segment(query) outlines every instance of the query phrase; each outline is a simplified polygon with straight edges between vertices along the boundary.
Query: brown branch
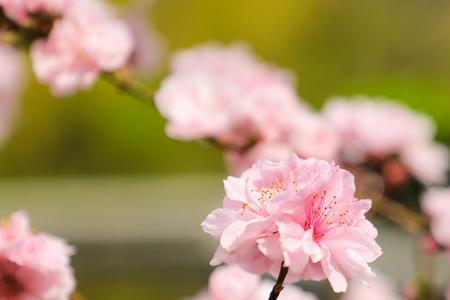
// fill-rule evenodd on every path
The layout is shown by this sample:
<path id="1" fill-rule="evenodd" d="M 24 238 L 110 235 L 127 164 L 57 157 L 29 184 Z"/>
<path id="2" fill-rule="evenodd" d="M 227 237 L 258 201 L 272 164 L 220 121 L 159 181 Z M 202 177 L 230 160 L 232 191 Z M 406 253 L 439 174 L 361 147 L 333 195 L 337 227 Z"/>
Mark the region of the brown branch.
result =
<path id="1" fill-rule="evenodd" d="M 375 200 L 373 208 L 375 212 L 390 219 L 392 221 L 396 223 L 411 233 L 416 234 L 427 228 L 428 222 L 426 218 L 398 202 L 392 199 L 386 197 L 382 197 L 382 198 Z"/>
<path id="2" fill-rule="evenodd" d="M 283 284 L 288 272 L 288 267 L 285 267 L 284 264 L 284 260 L 281 264 L 281 266 L 279 274 L 276 282 L 270 294 L 269 299 L 270 300 L 275 300 L 278 298 L 284 287 Z"/>

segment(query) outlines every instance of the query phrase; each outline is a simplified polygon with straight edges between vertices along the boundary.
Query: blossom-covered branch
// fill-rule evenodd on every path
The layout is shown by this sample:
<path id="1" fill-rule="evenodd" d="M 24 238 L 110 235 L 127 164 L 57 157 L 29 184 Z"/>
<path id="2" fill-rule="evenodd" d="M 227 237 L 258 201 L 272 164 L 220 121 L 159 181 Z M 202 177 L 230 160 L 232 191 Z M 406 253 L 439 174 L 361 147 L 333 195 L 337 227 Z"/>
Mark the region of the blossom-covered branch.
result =
<path id="1" fill-rule="evenodd" d="M 0 4 L 0 39 L 4 42 L 12 44 L 29 50 L 34 71 L 39 81 L 49 85 L 54 95 L 59 96 L 69 95 L 79 90 L 90 88 L 101 74 L 117 87 L 139 100 L 151 103 L 153 95 L 147 91 L 134 80 L 121 76 L 124 70 L 137 69 L 141 72 L 143 68 L 148 67 L 153 68 L 156 64 L 151 60 L 159 54 L 150 56 L 142 54 L 146 51 L 159 50 L 158 45 L 159 41 L 156 36 L 150 40 L 145 35 L 142 25 L 137 23 L 136 17 L 129 26 L 124 20 L 119 19 L 113 9 L 101 0 L 63 0 L 59 1 L 39 0 L 8 1 L 2 0 Z"/>

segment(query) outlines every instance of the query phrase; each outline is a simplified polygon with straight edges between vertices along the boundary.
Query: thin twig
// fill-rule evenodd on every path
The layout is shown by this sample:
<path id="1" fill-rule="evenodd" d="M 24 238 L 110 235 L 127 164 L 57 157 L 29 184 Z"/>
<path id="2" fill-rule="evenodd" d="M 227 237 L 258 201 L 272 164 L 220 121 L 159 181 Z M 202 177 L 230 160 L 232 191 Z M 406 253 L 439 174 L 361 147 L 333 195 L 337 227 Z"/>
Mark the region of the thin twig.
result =
<path id="1" fill-rule="evenodd" d="M 156 110 L 156 108 L 153 99 L 154 93 L 150 92 L 146 87 L 136 81 L 133 81 L 121 76 L 119 71 L 115 73 L 103 73 L 102 78 L 106 81 L 120 90 L 124 92 L 153 109 Z"/>
<path id="2" fill-rule="evenodd" d="M 284 266 L 284 260 L 281 264 L 281 266 L 279 274 L 276 282 L 270 294 L 269 299 L 270 300 L 276 300 L 279 296 L 284 287 L 283 285 L 289 269 L 287 269 L 289 268 Z"/>

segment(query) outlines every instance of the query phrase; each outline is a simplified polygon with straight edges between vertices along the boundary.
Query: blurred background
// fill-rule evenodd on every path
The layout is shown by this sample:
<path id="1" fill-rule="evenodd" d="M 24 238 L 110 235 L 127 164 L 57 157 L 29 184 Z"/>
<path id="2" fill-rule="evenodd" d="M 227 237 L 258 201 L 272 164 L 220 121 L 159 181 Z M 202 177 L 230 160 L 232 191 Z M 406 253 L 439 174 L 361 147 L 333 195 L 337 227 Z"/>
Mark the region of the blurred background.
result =
<path id="1" fill-rule="evenodd" d="M 164 121 L 159 114 L 119 91 L 105 82 L 99 81 L 94 89 L 66 99 L 54 99 L 46 86 L 36 83 L 30 70 L 22 100 L 21 112 L 13 134 L 0 151 L 0 213 L 5 215 L 20 207 L 30 213 L 36 227 L 65 237 L 78 247 L 78 254 L 74 259 L 80 290 L 90 299 L 177 299 L 194 293 L 205 285 L 210 269 L 208 262 L 215 246 L 214 241 L 202 233 L 199 224 L 211 209 L 219 205 L 222 195 L 222 179 L 226 174 L 219 151 L 197 142 L 182 142 L 169 139 L 164 132 Z M 149 20 L 166 40 L 167 56 L 160 74 L 147 84 L 154 88 L 167 71 L 166 62 L 172 51 L 213 40 L 231 42 L 236 40 L 247 41 L 262 58 L 293 72 L 298 80 L 298 92 L 305 101 L 318 108 L 329 96 L 363 94 L 389 97 L 431 115 L 437 123 L 439 140 L 450 147 L 450 0 L 396 0 L 360 1 L 285 0 L 281 1 L 258 0 L 154 0 L 147 14 Z M 407 277 L 412 269 L 412 239 L 392 228 L 381 235 L 380 242 L 385 249 L 379 268 L 399 279 Z M 131 1 L 113 1 L 125 12 Z"/>

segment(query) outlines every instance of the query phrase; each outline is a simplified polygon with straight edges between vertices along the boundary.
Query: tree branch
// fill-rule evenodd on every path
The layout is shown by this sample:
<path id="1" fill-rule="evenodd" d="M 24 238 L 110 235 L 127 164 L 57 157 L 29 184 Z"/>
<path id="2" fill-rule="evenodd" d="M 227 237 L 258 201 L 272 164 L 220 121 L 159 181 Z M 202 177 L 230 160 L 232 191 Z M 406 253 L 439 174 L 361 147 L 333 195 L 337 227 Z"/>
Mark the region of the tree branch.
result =
<path id="1" fill-rule="evenodd" d="M 403 205 L 397 201 L 390 199 L 386 197 L 382 197 L 382 198 L 375 200 L 373 209 L 377 213 L 388 218 L 392 221 L 396 223 L 411 233 L 416 234 L 421 232 L 426 228 L 428 223 L 426 218 Z"/>
<path id="2" fill-rule="evenodd" d="M 122 76 L 121 71 L 113 73 L 102 73 L 102 78 L 109 83 L 114 86 L 121 91 L 123 91 L 137 100 L 143 103 L 152 109 L 157 110 L 153 100 L 154 93 L 148 91 L 146 87 L 139 83 L 135 81 L 129 80 L 126 76 Z"/>
<path id="3" fill-rule="evenodd" d="M 288 272 L 288 267 L 285 267 L 284 264 L 284 260 L 281 264 L 281 266 L 279 274 L 276 282 L 270 294 L 269 299 L 270 300 L 276 300 L 279 296 L 284 287 L 283 284 Z"/>

